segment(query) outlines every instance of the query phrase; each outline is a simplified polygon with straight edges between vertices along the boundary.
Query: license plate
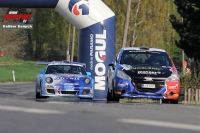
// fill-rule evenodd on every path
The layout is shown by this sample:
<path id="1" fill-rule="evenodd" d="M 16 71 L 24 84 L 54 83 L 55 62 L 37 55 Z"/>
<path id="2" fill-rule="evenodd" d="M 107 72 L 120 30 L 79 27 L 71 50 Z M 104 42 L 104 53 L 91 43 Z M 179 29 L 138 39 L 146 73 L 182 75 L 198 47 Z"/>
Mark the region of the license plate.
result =
<path id="1" fill-rule="evenodd" d="M 155 84 L 142 84 L 141 87 L 144 88 L 155 88 Z"/>
<path id="2" fill-rule="evenodd" d="M 65 91 L 73 91 L 74 89 L 75 88 L 67 87 L 66 86 Z"/>

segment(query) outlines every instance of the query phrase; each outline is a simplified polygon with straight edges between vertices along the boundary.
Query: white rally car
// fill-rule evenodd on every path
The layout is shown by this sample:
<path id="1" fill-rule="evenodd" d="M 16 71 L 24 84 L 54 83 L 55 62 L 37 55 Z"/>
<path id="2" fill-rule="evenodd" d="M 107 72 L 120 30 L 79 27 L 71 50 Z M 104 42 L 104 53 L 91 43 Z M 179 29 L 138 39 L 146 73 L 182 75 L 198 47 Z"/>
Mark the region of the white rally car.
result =
<path id="1" fill-rule="evenodd" d="M 91 99 L 93 98 L 94 81 L 91 77 L 90 78 L 91 74 L 90 72 L 86 72 L 85 68 L 86 64 L 77 62 L 61 61 L 54 61 L 52 62 L 39 62 L 36 64 L 47 64 L 47 66 L 45 70 L 40 71 L 40 72 L 36 77 L 36 84 L 35 95 L 36 99 L 41 98 L 45 98 L 53 96 L 66 96 L 82 98 Z"/>

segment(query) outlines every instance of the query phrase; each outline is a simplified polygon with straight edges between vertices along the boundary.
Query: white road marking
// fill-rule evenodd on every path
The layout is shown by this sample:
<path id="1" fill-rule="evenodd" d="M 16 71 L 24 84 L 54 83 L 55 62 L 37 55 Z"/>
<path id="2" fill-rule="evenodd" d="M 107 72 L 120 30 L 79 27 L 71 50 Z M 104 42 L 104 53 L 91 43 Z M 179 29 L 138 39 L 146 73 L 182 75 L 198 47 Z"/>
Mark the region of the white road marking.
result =
<path id="1" fill-rule="evenodd" d="M 8 111 L 12 111 L 23 112 L 28 113 L 43 114 L 66 114 L 66 112 L 58 110 L 49 110 L 45 109 L 31 108 L 18 107 L 14 106 L 10 106 L 0 105 L 0 110 Z"/>
<path id="2" fill-rule="evenodd" d="M 141 125 L 154 126 L 160 127 L 173 128 L 187 130 L 200 131 L 200 125 L 195 125 L 180 123 L 169 122 L 159 121 L 148 120 L 138 119 L 119 119 L 116 121 L 124 123 L 137 124 Z"/>

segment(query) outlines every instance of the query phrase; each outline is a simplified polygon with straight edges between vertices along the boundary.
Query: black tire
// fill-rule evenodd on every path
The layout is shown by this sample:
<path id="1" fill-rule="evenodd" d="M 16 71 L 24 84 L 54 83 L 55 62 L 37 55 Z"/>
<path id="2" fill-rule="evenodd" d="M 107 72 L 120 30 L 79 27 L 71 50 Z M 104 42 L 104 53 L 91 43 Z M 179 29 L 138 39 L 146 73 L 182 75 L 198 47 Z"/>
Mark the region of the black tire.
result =
<path id="1" fill-rule="evenodd" d="M 177 100 L 170 100 L 170 103 L 173 104 L 178 104 L 179 102 L 178 98 Z"/>
<path id="2" fill-rule="evenodd" d="M 170 103 L 168 102 L 170 101 L 166 99 L 162 99 L 162 104 Z"/>
<path id="3" fill-rule="evenodd" d="M 113 97 L 112 96 L 112 91 L 108 90 L 110 89 L 108 87 L 107 94 L 107 101 L 112 101 Z"/>
<path id="4" fill-rule="evenodd" d="M 40 99 L 41 97 L 41 95 L 38 91 L 37 93 L 37 89 L 38 87 L 36 85 L 36 92 L 35 97 L 36 99 Z"/>
<path id="5" fill-rule="evenodd" d="M 107 92 L 107 101 L 114 101 L 119 102 L 120 99 L 118 98 L 120 97 L 116 97 L 114 91 L 113 92 L 114 88 L 113 87 L 111 91 L 108 87 Z"/>
<path id="6" fill-rule="evenodd" d="M 36 93 L 35 97 L 36 99 L 40 99 L 41 97 L 40 93 Z"/>
<path id="7" fill-rule="evenodd" d="M 45 99 L 49 97 L 47 96 L 41 96 L 41 92 L 39 93 L 37 92 L 35 97 L 37 98 L 35 99 Z M 41 88 L 41 84 L 40 87 L 40 91 L 42 91 Z"/>
<path id="8" fill-rule="evenodd" d="M 162 98 L 162 103 L 173 104 L 178 104 L 179 100 L 178 99 L 176 100 L 163 99 Z"/>

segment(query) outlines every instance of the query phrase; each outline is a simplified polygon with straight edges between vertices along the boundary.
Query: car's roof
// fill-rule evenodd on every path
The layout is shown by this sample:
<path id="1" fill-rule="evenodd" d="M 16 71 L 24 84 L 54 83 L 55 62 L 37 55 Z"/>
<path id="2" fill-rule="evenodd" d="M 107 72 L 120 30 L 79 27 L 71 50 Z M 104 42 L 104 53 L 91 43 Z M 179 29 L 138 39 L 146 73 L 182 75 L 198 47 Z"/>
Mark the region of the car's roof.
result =
<path id="1" fill-rule="evenodd" d="M 157 48 L 151 48 L 144 46 L 140 46 L 142 47 L 125 47 L 121 49 L 124 50 L 139 50 L 137 51 L 142 50 L 150 51 L 154 51 L 167 52 L 165 50 Z"/>

